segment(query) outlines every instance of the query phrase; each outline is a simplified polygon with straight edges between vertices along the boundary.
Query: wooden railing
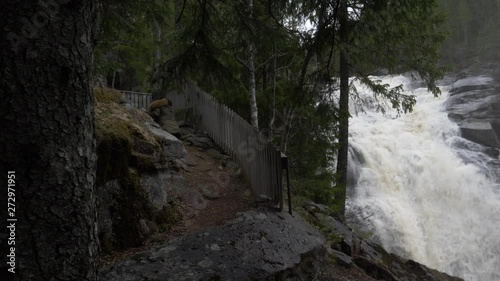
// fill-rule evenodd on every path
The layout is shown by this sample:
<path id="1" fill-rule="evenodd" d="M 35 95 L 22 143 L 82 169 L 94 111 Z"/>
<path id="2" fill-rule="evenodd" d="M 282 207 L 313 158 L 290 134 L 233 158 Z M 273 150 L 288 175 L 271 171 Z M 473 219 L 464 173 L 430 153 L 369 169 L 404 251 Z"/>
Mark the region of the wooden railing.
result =
<path id="1" fill-rule="evenodd" d="M 130 91 L 125 91 L 121 90 L 120 92 L 122 92 L 124 97 L 127 101 L 128 104 L 137 109 L 147 109 L 152 100 L 152 95 L 149 93 L 138 92 Z"/>
<path id="2" fill-rule="evenodd" d="M 252 191 L 258 200 L 268 201 L 277 205 L 283 210 L 282 175 L 282 169 L 286 164 L 285 158 L 266 137 L 237 114 L 226 106 L 219 103 L 210 95 L 191 83 L 187 83 L 181 91 L 173 91 L 166 94 L 167 98 L 171 100 L 175 110 L 185 110 L 193 122 L 203 130 L 229 155 L 239 164 L 245 177 L 249 180 Z M 151 94 L 131 91 L 121 91 L 130 105 L 138 109 L 147 109 L 151 99 Z"/>
<path id="3" fill-rule="evenodd" d="M 242 171 L 250 183 L 252 191 L 258 200 L 268 201 L 278 205 L 283 209 L 282 178 L 282 155 L 266 137 L 237 114 L 226 106 L 219 103 L 210 95 L 189 82 L 180 92 L 174 91 L 170 92 L 165 96 L 172 101 L 175 110 L 185 109 L 198 126 L 202 129 L 229 155 L 240 164 Z"/>

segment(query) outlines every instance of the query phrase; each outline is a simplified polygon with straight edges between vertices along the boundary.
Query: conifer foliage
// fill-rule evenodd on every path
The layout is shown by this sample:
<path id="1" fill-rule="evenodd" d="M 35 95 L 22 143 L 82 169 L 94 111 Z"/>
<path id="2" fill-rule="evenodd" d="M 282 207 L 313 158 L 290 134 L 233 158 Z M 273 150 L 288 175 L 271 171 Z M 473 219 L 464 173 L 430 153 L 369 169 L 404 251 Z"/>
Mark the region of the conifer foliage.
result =
<path id="1" fill-rule="evenodd" d="M 368 78 L 378 69 L 385 69 L 390 73 L 413 71 L 414 75 L 425 82 L 430 90 L 437 95 L 439 91 L 436 82 L 445 70 L 437 66 L 440 46 L 445 37 L 442 26 L 446 19 L 439 12 L 437 0 L 410 1 L 364 0 L 273 1 L 269 0 L 178 0 L 153 1 L 149 4 L 134 5 L 133 1 L 115 2 L 109 0 L 108 9 L 111 16 L 107 21 L 106 36 L 98 50 L 101 61 L 99 65 L 108 81 L 116 81 L 117 74 L 134 82 L 127 88 L 140 87 L 160 92 L 179 86 L 186 80 L 192 81 L 237 112 L 262 131 L 285 153 L 289 156 L 296 193 L 333 205 L 342 213 L 347 183 L 348 132 L 350 87 L 349 77 L 360 80 L 371 88 L 378 97 L 387 99 L 402 113 L 411 111 L 415 103 L 415 97 L 401 94 L 401 87 L 390 88 Z M 124 16 L 112 18 L 118 8 Z M 120 25 L 124 19 L 129 25 Z M 337 173 L 331 169 L 337 165 Z"/>

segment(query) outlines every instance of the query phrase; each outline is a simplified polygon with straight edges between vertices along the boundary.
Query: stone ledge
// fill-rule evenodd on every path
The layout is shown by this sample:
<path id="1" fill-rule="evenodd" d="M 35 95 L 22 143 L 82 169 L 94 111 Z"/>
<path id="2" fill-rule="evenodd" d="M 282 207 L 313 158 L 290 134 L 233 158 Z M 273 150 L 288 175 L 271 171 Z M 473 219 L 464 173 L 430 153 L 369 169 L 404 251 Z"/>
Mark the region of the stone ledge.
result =
<path id="1" fill-rule="evenodd" d="M 189 235 L 175 239 L 158 248 L 147 251 L 100 271 L 101 280 L 116 281 L 163 280 L 242 280 L 267 280 L 271 278 L 284 278 L 288 276 L 302 276 L 311 281 L 318 274 L 320 265 L 326 254 L 324 247 L 324 238 L 313 228 L 300 220 L 285 213 L 271 212 L 267 210 L 254 210 L 241 214 L 237 218 L 220 227 L 211 229 L 203 233 Z"/>

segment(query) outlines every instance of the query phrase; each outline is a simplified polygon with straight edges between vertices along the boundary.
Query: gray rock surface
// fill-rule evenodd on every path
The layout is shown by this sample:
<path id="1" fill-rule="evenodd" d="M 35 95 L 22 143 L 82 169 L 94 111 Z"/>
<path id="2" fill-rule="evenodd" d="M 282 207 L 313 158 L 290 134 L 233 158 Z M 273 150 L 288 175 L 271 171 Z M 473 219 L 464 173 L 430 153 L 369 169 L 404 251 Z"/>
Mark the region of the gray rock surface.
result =
<path id="1" fill-rule="evenodd" d="M 189 235 L 171 241 L 161 247 L 144 252 L 112 266 L 104 269 L 100 272 L 101 280 L 113 281 L 170 280 L 180 281 L 187 280 L 233 280 L 237 281 L 254 280 L 313 280 L 318 273 L 319 266 L 326 255 L 323 245 L 325 241 L 319 233 L 311 227 L 300 220 L 285 213 L 276 213 L 263 210 L 254 210 L 239 215 L 239 217 L 218 228 L 213 228 L 203 233 Z M 305 279 L 298 279 L 301 275 Z"/>
<path id="2" fill-rule="evenodd" d="M 405 260 L 393 254 L 388 253 L 380 246 L 374 243 L 368 241 L 364 241 L 360 238 L 347 226 L 339 220 L 327 215 L 326 210 L 322 210 L 321 205 L 307 202 L 303 206 L 310 214 L 317 218 L 320 225 L 330 233 L 337 237 L 336 241 L 332 243 L 331 247 L 328 251 L 331 257 L 335 260 L 335 264 L 349 268 L 357 268 L 376 280 L 399 281 L 463 281 L 462 279 L 449 276 L 410 260 Z M 324 279 L 321 278 L 317 280 L 330 280 L 331 275 Z M 354 280 L 352 279 L 337 279 L 340 280 Z M 312 209 L 311 206 L 320 205 Z"/>
<path id="3" fill-rule="evenodd" d="M 169 196 L 179 198 L 183 202 L 190 205 L 197 210 L 202 210 L 207 208 L 208 204 L 201 193 L 194 187 L 189 183 L 185 177 L 177 173 L 170 171 L 165 174 L 165 187 Z"/>
<path id="4" fill-rule="evenodd" d="M 204 149 L 211 149 L 215 147 L 215 143 L 207 136 L 201 133 L 197 132 L 193 135 L 188 135 L 182 138 L 185 140 L 190 144 L 197 147 Z"/>
<path id="5" fill-rule="evenodd" d="M 463 137 L 474 142 L 490 147 L 499 148 L 500 144 L 498 136 L 498 132 L 491 123 L 497 122 L 500 117 L 500 88 L 496 86 L 493 78 L 487 74 L 477 76 L 471 75 L 457 80 L 453 83 L 450 91 L 450 95 L 446 102 L 447 111 L 449 112 L 449 117 L 459 125 Z"/>
<path id="6" fill-rule="evenodd" d="M 148 195 L 149 201 L 153 207 L 157 210 L 161 210 L 168 205 L 167 189 L 166 187 L 169 177 L 169 173 L 163 172 L 151 174 L 142 174 L 140 177 L 140 186 L 146 193 Z"/>
<path id="7" fill-rule="evenodd" d="M 351 267 L 353 264 L 352 258 L 348 255 L 342 252 L 335 250 L 328 251 L 335 259 L 338 264 L 345 267 Z"/>
<path id="8" fill-rule="evenodd" d="M 496 148 L 500 148 L 500 143 L 497 134 L 489 122 L 477 122 L 473 123 L 463 123 L 460 127 L 462 137 L 477 143 L 482 144 L 486 146 Z"/>
<path id="9" fill-rule="evenodd" d="M 448 81 L 452 86 L 450 94 L 445 103 L 449 118 L 456 123 L 460 129 L 461 135 L 466 141 L 458 139 L 454 140 L 452 145 L 457 148 L 457 152 L 466 162 L 474 162 L 479 160 L 468 158 L 468 150 L 472 150 L 477 152 L 481 152 L 485 155 L 480 155 L 480 161 L 485 162 L 487 166 L 479 165 L 482 170 L 498 182 L 500 181 L 500 85 L 499 76 L 495 74 L 498 69 L 498 64 L 484 64 L 479 67 L 475 67 L 467 69 L 456 75 L 448 77 Z M 468 141 L 478 145 L 475 146 L 466 142 Z"/>
<path id="10" fill-rule="evenodd" d="M 157 123 L 151 122 L 146 122 L 145 124 L 149 131 L 154 135 L 161 138 L 160 144 L 161 144 L 163 148 L 167 158 L 172 160 L 187 157 L 187 153 L 181 141 L 171 134 L 162 129 Z"/>

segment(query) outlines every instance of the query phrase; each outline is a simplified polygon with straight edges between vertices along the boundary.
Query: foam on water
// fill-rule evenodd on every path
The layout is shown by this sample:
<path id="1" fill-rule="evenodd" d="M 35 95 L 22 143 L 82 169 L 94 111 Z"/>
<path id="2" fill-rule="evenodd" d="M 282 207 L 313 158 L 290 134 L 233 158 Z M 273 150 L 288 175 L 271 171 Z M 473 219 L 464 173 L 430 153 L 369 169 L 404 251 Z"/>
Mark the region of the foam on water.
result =
<path id="1" fill-rule="evenodd" d="M 431 267 L 468 280 L 500 281 L 500 196 L 493 181 L 487 175 L 486 157 L 476 145 L 460 138 L 458 126 L 449 120 L 443 108 L 443 101 L 448 97 L 447 88 L 442 88 L 443 94 L 437 98 L 422 88 L 411 91 L 407 88 L 408 92 L 417 96 L 417 104 L 412 113 L 396 118 L 394 113 L 383 114 L 368 110 L 364 113 L 354 114 L 350 122 L 350 145 L 361 157 L 359 162 L 350 166 L 356 168 L 357 183 L 348 204 L 348 210 L 360 218 L 365 218 L 363 222 L 387 250 L 422 263 Z M 409 85 L 411 81 L 403 76 L 377 77 L 392 86 L 402 84 Z M 372 95 L 363 85 L 355 84 L 361 96 L 368 98 Z"/>

